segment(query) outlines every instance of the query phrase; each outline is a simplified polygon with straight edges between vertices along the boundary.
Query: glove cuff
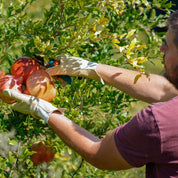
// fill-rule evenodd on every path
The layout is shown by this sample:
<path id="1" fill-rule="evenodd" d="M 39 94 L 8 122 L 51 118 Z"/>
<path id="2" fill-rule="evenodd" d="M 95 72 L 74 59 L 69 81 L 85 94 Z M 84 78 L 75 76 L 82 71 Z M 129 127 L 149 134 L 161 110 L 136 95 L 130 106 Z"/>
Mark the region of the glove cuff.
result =
<path id="1" fill-rule="evenodd" d="M 82 66 L 81 64 L 81 68 L 80 71 L 81 69 L 80 73 L 81 71 L 81 76 L 87 77 L 93 79 L 97 80 L 99 77 L 99 79 L 103 85 L 105 84 L 104 81 L 101 76 L 97 73 L 96 68 L 100 63 L 97 63 L 89 61 L 85 61 L 83 64 Z"/>
<path id="2" fill-rule="evenodd" d="M 50 114 L 51 114 L 55 111 L 57 111 L 61 113 L 63 115 L 64 115 L 64 111 L 67 109 L 63 108 L 56 108 L 49 110 L 45 110 L 43 107 L 39 106 L 38 107 L 38 114 L 39 118 L 41 118 L 45 120 L 47 124 L 49 119 Z"/>
<path id="3" fill-rule="evenodd" d="M 101 76 L 100 76 L 96 70 L 97 65 L 94 70 L 95 70 L 96 73 L 100 79 L 101 83 L 104 85 L 105 84 L 104 81 Z M 99 62 L 98 66 L 100 64 Z"/>

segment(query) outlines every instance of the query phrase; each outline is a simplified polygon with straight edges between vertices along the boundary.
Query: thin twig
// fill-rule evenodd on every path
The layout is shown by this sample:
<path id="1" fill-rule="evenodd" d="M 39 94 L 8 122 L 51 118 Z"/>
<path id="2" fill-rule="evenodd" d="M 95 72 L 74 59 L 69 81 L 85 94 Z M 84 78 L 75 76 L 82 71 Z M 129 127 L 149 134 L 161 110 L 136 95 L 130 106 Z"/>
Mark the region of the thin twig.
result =
<path id="1" fill-rule="evenodd" d="M 10 178 L 12 174 L 15 169 L 16 165 L 18 161 L 19 154 L 20 150 L 21 142 L 19 142 L 17 152 L 17 157 L 14 163 L 10 172 L 9 176 Z"/>
<path id="2" fill-rule="evenodd" d="M 84 162 L 84 161 L 83 157 L 80 164 L 78 167 L 72 175 L 71 177 L 73 178 L 75 176 L 82 166 Z"/>

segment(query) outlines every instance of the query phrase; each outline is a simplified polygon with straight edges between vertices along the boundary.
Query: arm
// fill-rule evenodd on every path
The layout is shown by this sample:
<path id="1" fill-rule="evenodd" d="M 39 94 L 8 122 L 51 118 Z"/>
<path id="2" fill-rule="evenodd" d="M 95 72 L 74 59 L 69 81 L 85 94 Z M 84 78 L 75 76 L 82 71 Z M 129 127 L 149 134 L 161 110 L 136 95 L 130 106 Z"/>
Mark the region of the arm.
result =
<path id="1" fill-rule="evenodd" d="M 55 107 L 50 103 L 41 99 L 29 95 L 23 94 L 17 91 L 11 89 L 7 89 L 2 92 L 6 96 L 16 100 L 16 103 L 12 104 L 12 108 L 15 110 L 25 114 L 29 114 L 36 118 L 40 119 L 44 119 L 49 125 L 64 142 L 65 143 L 84 158 L 87 161 L 91 164 L 100 169 L 115 170 L 128 169 L 132 167 L 123 159 L 118 150 L 115 143 L 114 138 L 113 132 L 109 133 L 102 141 L 83 128 L 74 123 L 63 115 L 63 109 L 59 109 Z"/>
<path id="2" fill-rule="evenodd" d="M 62 115 L 58 112 L 53 112 L 49 117 L 48 123 L 49 125 L 61 139 L 61 140 L 79 154 L 88 162 L 94 166 L 100 169 L 111 170 L 120 170 L 132 168 L 132 166 L 127 163 L 120 154 L 115 144 L 113 133 L 113 131 L 109 134 L 102 140 L 101 140 L 97 137 L 96 137 L 86 130 L 82 128 L 68 119 L 63 115 Z"/>
<path id="3" fill-rule="evenodd" d="M 174 86 L 174 85 L 169 82 L 165 77 L 159 75 L 153 74 L 149 74 L 149 78 L 143 74 L 134 85 L 134 81 L 135 77 L 140 73 L 136 71 L 115 67 L 101 64 L 99 64 L 96 69 L 97 72 L 107 84 L 111 85 L 128 94 L 129 95 L 134 97 L 140 100 L 150 103 L 157 102 L 166 101 L 178 95 L 178 91 Z"/>
<path id="4" fill-rule="evenodd" d="M 116 67 L 107 65 L 94 63 L 83 59 L 82 58 L 64 55 L 61 56 L 57 59 L 60 60 L 60 65 L 47 69 L 47 72 L 51 75 L 63 75 L 76 76 L 80 76 L 96 80 L 104 80 L 104 82 L 117 88 L 133 97 L 146 102 L 150 103 L 157 102 L 166 101 L 178 95 L 178 91 L 165 77 L 158 75 L 154 74 L 150 74 L 148 79 L 145 75 L 141 76 L 135 84 L 134 83 L 135 77 L 140 73 L 137 71 L 130 70 Z"/>

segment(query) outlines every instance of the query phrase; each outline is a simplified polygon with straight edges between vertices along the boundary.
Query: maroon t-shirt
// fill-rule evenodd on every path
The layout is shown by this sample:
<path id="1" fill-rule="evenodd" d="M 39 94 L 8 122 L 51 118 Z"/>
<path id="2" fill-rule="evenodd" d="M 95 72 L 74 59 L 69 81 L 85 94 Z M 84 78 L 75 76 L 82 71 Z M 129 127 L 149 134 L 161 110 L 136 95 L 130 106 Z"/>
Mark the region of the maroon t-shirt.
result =
<path id="1" fill-rule="evenodd" d="M 156 103 L 151 105 L 144 109 L 140 112 L 127 123 L 123 125 L 118 127 L 115 131 L 115 141 L 118 149 L 120 153 L 127 162 L 131 165 L 135 167 L 140 167 L 146 164 L 146 178 L 159 178 L 178 177 L 178 95 L 176 97 L 166 102 Z"/>

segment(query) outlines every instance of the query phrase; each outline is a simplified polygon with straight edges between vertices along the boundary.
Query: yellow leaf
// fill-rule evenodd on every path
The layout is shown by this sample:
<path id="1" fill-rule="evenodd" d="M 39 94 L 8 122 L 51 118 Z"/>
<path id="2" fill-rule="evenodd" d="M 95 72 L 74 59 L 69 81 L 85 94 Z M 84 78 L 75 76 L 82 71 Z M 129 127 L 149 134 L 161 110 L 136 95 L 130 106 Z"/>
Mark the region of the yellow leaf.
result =
<path id="1" fill-rule="evenodd" d="M 102 34 L 105 34 L 110 31 L 110 29 L 103 27 L 104 28 L 100 29 L 102 32 Z"/>
<path id="2" fill-rule="evenodd" d="M 111 36 L 103 34 L 101 36 L 104 38 L 109 38 Z"/>
<path id="3" fill-rule="evenodd" d="M 95 42 L 98 42 L 102 39 L 100 38 L 96 38 L 94 39 L 90 39 Z"/>
<path id="4" fill-rule="evenodd" d="M 112 42 L 115 43 L 120 43 L 120 41 L 116 39 L 112 39 Z"/>
<path id="5" fill-rule="evenodd" d="M 55 154 L 55 158 L 57 158 L 57 159 L 61 157 L 58 152 Z"/>
<path id="6" fill-rule="evenodd" d="M 136 83 L 141 76 L 143 74 L 139 74 L 135 76 L 137 77 L 134 78 L 134 84 L 136 84 Z"/>
<path id="7" fill-rule="evenodd" d="M 105 13 L 104 13 L 101 18 L 99 24 L 100 25 L 104 25 L 108 24 L 108 19 L 104 17 Z"/>
<path id="8" fill-rule="evenodd" d="M 119 46 L 116 44 L 113 45 L 117 47 L 116 48 L 120 50 L 120 46 Z"/>
<path id="9" fill-rule="evenodd" d="M 125 48 L 120 46 L 116 44 L 113 45 L 116 46 L 117 49 L 121 52 L 122 52 L 126 49 Z"/>
<path id="10" fill-rule="evenodd" d="M 131 51 L 129 47 L 126 52 L 126 55 L 130 56 L 131 55 Z"/>
<path id="11" fill-rule="evenodd" d="M 137 63 L 140 64 L 146 61 L 147 59 L 147 57 L 140 57 L 135 59 L 139 62 Z"/>
<path id="12" fill-rule="evenodd" d="M 95 38 L 95 34 L 94 33 L 90 33 L 89 36 L 90 39 Z"/>
<path id="13" fill-rule="evenodd" d="M 133 29 L 129 31 L 126 37 L 126 38 L 130 38 L 135 32 L 137 30 Z"/>
<path id="14" fill-rule="evenodd" d="M 123 15 L 124 10 L 115 9 L 117 14 L 121 15 L 122 13 Z"/>
<path id="15" fill-rule="evenodd" d="M 129 56 L 127 56 L 127 61 L 125 62 L 132 64 L 132 59 L 129 59 Z"/>
<path id="16" fill-rule="evenodd" d="M 128 48 L 131 50 L 133 50 L 135 46 L 135 45 L 137 42 L 136 38 L 134 38 L 131 42 Z"/>
<path id="17" fill-rule="evenodd" d="M 108 24 L 108 19 L 106 18 L 104 18 L 100 20 L 99 25 L 104 25 Z"/>
<path id="18" fill-rule="evenodd" d="M 139 45 L 136 47 L 136 51 L 140 50 L 141 49 L 146 48 L 146 45 Z"/>
<path id="19" fill-rule="evenodd" d="M 68 161 L 72 159 L 69 157 L 63 157 L 63 160 Z"/>
<path id="20" fill-rule="evenodd" d="M 96 32 L 96 24 L 94 24 L 93 29 L 94 32 Z"/>
<path id="21" fill-rule="evenodd" d="M 126 33 L 122 34 L 121 34 L 116 37 L 118 37 L 122 39 L 123 38 L 128 34 Z"/>

